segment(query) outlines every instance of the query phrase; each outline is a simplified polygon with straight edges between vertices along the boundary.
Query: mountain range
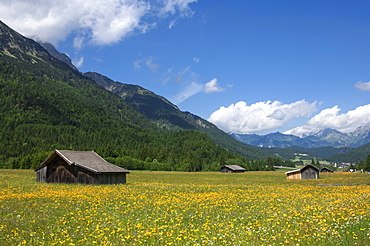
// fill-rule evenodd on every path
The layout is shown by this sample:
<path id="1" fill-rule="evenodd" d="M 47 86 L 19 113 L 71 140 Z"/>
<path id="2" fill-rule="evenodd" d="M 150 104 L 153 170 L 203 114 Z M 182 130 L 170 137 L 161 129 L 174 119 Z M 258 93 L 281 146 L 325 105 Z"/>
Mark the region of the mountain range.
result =
<path id="1" fill-rule="evenodd" d="M 86 78 L 91 79 L 103 88 L 117 95 L 130 104 L 142 114 L 144 115 L 160 128 L 170 131 L 189 130 L 195 130 L 205 133 L 217 144 L 248 159 L 262 159 L 267 158 L 270 154 L 265 151 L 248 144 L 242 144 L 241 142 L 234 139 L 211 123 L 204 119 L 187 111 L 183 112 L 175 105 L 165 98 L 138 85 L 130 84 L 114 81 L 107 77 L 96 72 L 87 72 L 83 74 Z M 40 44 L 51 54 L 56 58 L 64 62 L 66 61 L 65 55 L 58 52 L 51 44 L 45 43 Z M 70 61 L 66 62 L 71 68 L 76 69 Z"/>
<path id="2" fill-rule="evenodd" d="M 59 53 L 52 45 L 45 43 L 39 44 L 33 40 L 25 37 L 11 29 L 0 21 L 0 163 L 0 167 L 27 168 L 36 164 L 54 149 L 94 150 L 104 157 L 117 158 L 122 162 L 128 158 L 134 158 L 129 163 L 136 163 L 134 168 L 143 168 L 143 161 L 155 160 L 155 165 L 162 162 L 165 170 L 182 170 L 186 171 L 217 170 L 221 164 L 232 163 L 242 163 L 246 159 L 260 159 L 267 158 L 269 154 L 254 146 L 243 144 L 200 117 L 187 112 L 183 112 L 166 99 L 137 85 L 132 85 L 115 82 L 104 76 L 93 72 L 83 74 L 76 69 L 67 56 Z"/>
<path id="3" fill-rule="evenodd" d="M 307 136 L 301 137 L 303 138 L 293 135 L 289 135 L 278 132 L 265 135 L 249 134 L 230 134 L 235 138 L 244 143 L 250 144 L 256 146 L 269 148 L 274 147 L 283 148 L 291 146 L 298 146 L 306 148 L 317 148 L 329 146 L 338 147 L 345 146 L 357 148 L 370 142 L 370 124 L 359 127 L 354 131 L 349 133 L 343 133 L 334 129 L 325 129 L 313 134 Z"/>
<path id="4" fill-rule="evenodd" d="M 210 170 L 217 170 L 221 164 L 242 164 L 246 160 L 263 160 L 270 156 L 291 159 L 297 149 L 284 147 L 295 145 L 301 140 L 297 137 L 279 133 L 271 134 L 269 142 L 274 144 L 262 144 L 263 148 L 257 146 L 267 141 L 255 140 L 247 144 L 240 141 L 243 136 L 231 136 L 219 129 L 215 125 L 200 117 L 189 112 L 184 112 L 165 98 L 138 85 L 126 84 L 112 80 L 105 76 L 95 72 L 81 73 L 72 63 L 68 56 L 60 53 L 49 43 L 38 43 L 17 33 L 0 21 L 0 116 L 0 163 L 4 167 L 30 167 L 29 162 L 34 161 L 33 165 L 37 165 L 42 158 L 55 148 L 61 149 L 94 150 L 104 157 L 115 158 L 121 162 L 130 157 L 136 168 L 143 164 L 133 160 L 154 160 L 158 163 L 167 163 L 164 169 L 189 171 Z M 329 156 L 350 151 L 351 148 L 332 148 L 299 150 L 301 152 L 309 152 L 313 155 Z M 277 142 L 288 142 L 288 139 L 295 139 L 295 144 L 278 145 Z M 302 145 L 306 148 L 326 145 L 314 145 L 316 140 L 311 139 L 311 145 Z M 356 157 L 364 159 L 366 155 L 362 152 Z M 357 135 L 364 135 L 366 131 L 365 126 L 362 132 L 358 131 Z M 329 142 L 334 138 L 327 137 L 324 141 Z M 334 132 L 325 136 L 339 134 Z M 354 133 L 351 139 L 356 139 Z M 262 136 L 252 135 L 257 138 Z M 280 148 L 269 148 L 273 146 Z"/>

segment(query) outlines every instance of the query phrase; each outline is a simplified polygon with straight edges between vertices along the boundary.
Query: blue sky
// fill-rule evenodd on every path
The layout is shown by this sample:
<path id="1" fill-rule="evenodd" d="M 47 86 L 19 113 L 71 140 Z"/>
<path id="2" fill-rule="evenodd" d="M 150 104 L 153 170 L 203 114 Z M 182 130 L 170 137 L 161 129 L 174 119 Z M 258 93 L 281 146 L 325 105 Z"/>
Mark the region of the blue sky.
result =
<path id="1" fill-rule="evenodd" d="M 130 0 L 82 1 L 5 0 L 0 3 L 0 20 L 24 35 L 53 43 L 59 51 L 67 53 L 82 72 L 92 71 L 100 73 L 116 81 L 139 85 L 167 98 L 184 111 L 188 111 L 209 120 L 227 132 L 264 134 L 279 131 L 301 136 L 327 128 L 333 128 L 345 132 L 353 131 L 358 127 L 370 123 L 370 14 L 370 1 L 352 1 L 313 1 L 273 0 L 269 1 L 203 0 L 150 0 L 134 1 Z"/>

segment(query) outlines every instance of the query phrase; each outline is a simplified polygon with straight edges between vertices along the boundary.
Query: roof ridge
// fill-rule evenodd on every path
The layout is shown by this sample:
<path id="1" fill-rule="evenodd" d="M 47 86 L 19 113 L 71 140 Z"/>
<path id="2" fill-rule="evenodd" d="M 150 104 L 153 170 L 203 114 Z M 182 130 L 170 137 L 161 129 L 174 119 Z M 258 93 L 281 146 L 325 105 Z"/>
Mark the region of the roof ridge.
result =
<path id="1" fill-rule="evenodd" d="M 61 150 L 55 149 L 55 153 L 56 151 L 60 157 L 61 157 L 70 164 L 73 165 L 71 164 L 75 163 L 70 160 L 64 155 L 59 151 Z M 64 151 L 63 149 L 62 151 Z"/>

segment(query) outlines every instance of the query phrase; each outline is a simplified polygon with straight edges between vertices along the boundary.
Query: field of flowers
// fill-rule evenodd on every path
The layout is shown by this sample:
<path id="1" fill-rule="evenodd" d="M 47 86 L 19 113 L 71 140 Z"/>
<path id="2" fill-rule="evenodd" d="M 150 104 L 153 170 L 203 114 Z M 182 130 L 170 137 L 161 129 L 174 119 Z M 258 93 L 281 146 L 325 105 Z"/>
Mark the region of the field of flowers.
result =
<path id="1" fill-rule="evenodd" d="M 344 173 L 322 174 L 320 180 L 286 180 L 284 172 L 249 172 L 242 174 L 226 174 L 210 172 L 194 173 L 170 172 L 133 172 L 128 175 L 128 183 L 124 185 L 88 185 L 35 183 L 35 172 L 28 170 L 0 170 L 0 242 L 5 245 L 246 245 L 370 245 L 370 174 Z"/>

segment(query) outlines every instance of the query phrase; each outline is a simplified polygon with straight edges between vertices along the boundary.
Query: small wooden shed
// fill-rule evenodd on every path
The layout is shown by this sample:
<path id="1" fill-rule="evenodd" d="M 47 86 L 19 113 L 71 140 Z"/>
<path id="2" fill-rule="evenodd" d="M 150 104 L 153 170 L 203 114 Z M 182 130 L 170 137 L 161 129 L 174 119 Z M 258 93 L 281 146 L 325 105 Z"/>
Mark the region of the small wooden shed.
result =
<path id="1" fill-rule="evenodd" d="M 57 183 L 73 183 L 96 184 L 122 184 L 126 183 L 126 174 L 130 172 L 123 168 L 117 166 L 106 161 L 93 151 L 79 151 L 59 150 L 55 150 L 50 156 L 41 163 L 39 168 L 35 169 L 36 173 L 36 179 L 38 182 Z"/>
<path id="2" fill-rule="evenodd" d="M 319 171 L 322 172 L 330 173 L 334 172 L 334 171 L 326 167 L 323 168 Z"/>
<path id="3" fill-rule="evenodd" d="M 221 167 L 220 171 L 224 173 L 244 173 L 245 170 L 246 172 L 246 169 L 238 165 L 225 165 Z"/>
<path id="4" fill-rule="evenodd" d="M 284 173 L 287 175 L 287 179 L 319 179 L 319 172 L 320 170 L 316 167 L 310 164 L 309 164 L 302 168 Z"/>

